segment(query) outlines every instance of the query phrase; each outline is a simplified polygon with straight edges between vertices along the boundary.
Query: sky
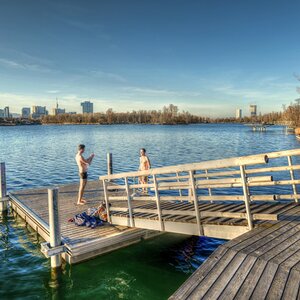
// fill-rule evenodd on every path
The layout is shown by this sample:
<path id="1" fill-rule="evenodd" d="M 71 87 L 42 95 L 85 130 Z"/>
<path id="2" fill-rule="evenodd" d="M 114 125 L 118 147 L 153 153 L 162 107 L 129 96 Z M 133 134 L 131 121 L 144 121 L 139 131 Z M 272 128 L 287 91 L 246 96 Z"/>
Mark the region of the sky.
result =
<path id="1" fill-rule="evenodd" d="M 257 104 L 258 112 L 265 113 L 282 110 L 282 104 L 288 104 L 300 97 L 296 90 L 300 83 L 296 78 L 300 73 L 300 30 L 299 21 L 300 1 L 288 0 L 135 0 L 25 0 L 0 0 L 0 107 L 9 106 L 11 112 L 20 113 L 21 108 L 36 105 L 46 106 L 50 111 L 58 99 L 60 107 L 70 111 L 81 112 L 80 103 L 88 99 L 94 103 L 94 111 L 105 112 L 109 107 L 118 112 L 145 109 L 159 109 L 171 103 L 194 114 L 211 117 L 234 117 L 236 108 L 241 108 L 244 115 L 249 115 L 249 104 Z"/>

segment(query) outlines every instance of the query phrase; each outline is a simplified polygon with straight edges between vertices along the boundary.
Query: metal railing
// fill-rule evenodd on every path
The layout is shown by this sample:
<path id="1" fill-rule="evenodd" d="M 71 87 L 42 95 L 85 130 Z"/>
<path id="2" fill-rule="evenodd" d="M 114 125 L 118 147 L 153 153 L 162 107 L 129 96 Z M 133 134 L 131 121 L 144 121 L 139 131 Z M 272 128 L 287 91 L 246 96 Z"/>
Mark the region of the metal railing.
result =
<path id="1" fill-rule="evenodd" d="M 199 235 L 203 235 L 203 227 L 201 223 L 201 217 L 214 217 L 243 218 L 247 220 L 248 228 L 253 229 L 253 220 L 267 219 L 266 214 L 260 215 L 256 213 L 251 213 L 251 201 L 277 201 L 282 200 L 299 202 L 298 186 L 300 182 L 298 171 L 300 170 L 300 149 L 291 150 L 217 160 L 157 168 L 144 171 L 130 172 L 101 176 L 100 179 L 103 183 L 105 200 L 108 212 L 108 221 L 111 222 L 111 216 L 115 208 L 108 205 L 115 201 L 123 201 L 127 204 L 123 211 L 128 213 L 130 227 L 134 227 L 134 214 L 147 211 L 135 207 L 136 201 L 156 202 L 156 210 L 147 210 L 157 215 L 157 219 L 160 225 L 160 230 L 164 232 L 164 224 L 163 215 L 170 214 L 194 216 L 196 219 Z M 245 205 L 245 213 L 235 212 L 201 211 L 199 204 L 206 201 L 214 202 L 219 201 L 231 203 L 238 200 Z M 193 204 L 193 210 L 169 210 L 160 208 L 166 201 L 170 202 L 181 201 Z M 147 184 L 136 183 L 136 179 L 142 176 L 148 178 Z M 116 189 L 122 193 L 115 193 Z M 149 192 L 142 193 L 143 189 Z M 115 185 L 110 185 L 113 180 Z"/>

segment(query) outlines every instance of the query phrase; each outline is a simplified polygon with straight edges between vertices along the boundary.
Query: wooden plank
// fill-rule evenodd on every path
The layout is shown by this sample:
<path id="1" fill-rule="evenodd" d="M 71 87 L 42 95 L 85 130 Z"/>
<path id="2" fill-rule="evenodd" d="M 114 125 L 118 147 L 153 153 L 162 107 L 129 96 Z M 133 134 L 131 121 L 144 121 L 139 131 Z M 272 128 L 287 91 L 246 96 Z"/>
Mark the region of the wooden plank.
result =
<path id="1" fill-rule="evenodd" d="M 230 265 L 234 258 L 237 254 L 236 252 L 230 250 L 225 253 L 227 254 L 223 256 L 222 260 L 218 261 L 211 270 L 196 287 L 192 292 L 190 295 L 191 298 L 196 299 L 201 299 L 205 295 L 207 290 L 214 284 L 217 279 L 222 273 L 227 266 Z M 242 255 L 238 257 L 238 261 L 242 261 L 244 259 L 244 255 Z"/>
<path id="2" fill-rule="evenodd" d="M 244 281 L 241 285 L 239 290 L 237 294 L 235 295 L 235 299 L 239 299 L 242 300 L 246 299 L 250 299 L 251 296 L 256 287 L 257 283 L 258 282 L 261 275 L 264 271 L 267 264 L 267 262 L 262 260 L 256 260 L 256 261 L 248 275 Z"/>
<path id="3" fill-rule="evenodd" d="M 234 277 L 238 270 L 244 262 L 246 257 L 246 255 L 242 253 L 237 253 L 235 256 L 227 266 L 222 271 L 218 278 L 214 283 L 208 290 L 203 298 L 204 299 L 218 299 L 222 292 L 226 287 L 232 278 L 233 277 Z M 200 293 L 198 291 L 197 296 L 198 297 L 202 297 Z M 206 290 L 208 285 L 204 285 L 206 286 L 202 286 L 202 290 L 204 287 Z M 201 288 L 199 285 L 197 289 Z"/>
<path id="4" fill-rule="evenodd" d="M 284 299 L 288 299 L 290 300 L 297 299 L 298 294 L 299 290 L 300 282 L 300 273 L 292 269 L 289 275 L 282 297 Z"/>
<path id="5" fill-rule="evenodd" d="M 221 300 L 233 299 L 238 291 L 242 282 L 243 282 L 248 275 L 251 270 L 257 259 L 255 257 L 247 256 L 239 268 L 234 275 L 230 278 L 228 279 L 230 280 L 226 287 L 225 287 L 220 291 L 221 293 L 218 299 Z"/>
<path id="6" fill-rule="evenodd" d="M 216 264 L 217 264 L 223 259 L 226 254 L 228 250 L 225 247 L 219 246 L 215 252 L 213 252 L 202 266 L 192 274 L 188 281 L 187 281 L 168 299 L 171 300 L 180 300 L 190 298 L 191 294 L 197 287 L 205 277 L 209 274 Z"/>

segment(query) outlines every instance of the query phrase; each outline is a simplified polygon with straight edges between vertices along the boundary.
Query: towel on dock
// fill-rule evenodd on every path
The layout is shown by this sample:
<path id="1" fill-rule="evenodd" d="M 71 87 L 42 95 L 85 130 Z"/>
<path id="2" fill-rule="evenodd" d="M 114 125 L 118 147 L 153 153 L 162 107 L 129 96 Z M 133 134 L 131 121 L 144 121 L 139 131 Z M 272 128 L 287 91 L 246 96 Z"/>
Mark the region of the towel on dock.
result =
<path id="1" fill-rule="evenodd" d="M 100 217 L 99 218 L 98 209 L 90 208 L 88 210 L 81 213 L 77 214 L 72 218 L 67 221 L 72 222 L 73 222 L 78 226 L 84 226 L 92 228 L 94 228 L 98 226 L 103 226 L 104 224 Z"/>

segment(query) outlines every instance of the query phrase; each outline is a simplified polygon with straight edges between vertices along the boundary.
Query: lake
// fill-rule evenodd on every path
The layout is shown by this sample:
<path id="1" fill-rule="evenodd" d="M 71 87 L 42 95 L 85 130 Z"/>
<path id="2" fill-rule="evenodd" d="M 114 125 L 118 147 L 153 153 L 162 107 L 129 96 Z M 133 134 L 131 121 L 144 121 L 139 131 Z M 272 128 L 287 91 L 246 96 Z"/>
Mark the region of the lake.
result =
<path id="1" fill-rule="evenodd" d="M 94 179 L 106 173 L 106 152 L 113 153 L 113 166 L 114 172 L 137 170 L 139 162 L 139 148 L 146 148 L 153 167 L 157 167 L 185 163 L 298 148 L 300 144 L 293 135 L 286 135 L 280 126 L 269 127 L 266 132 L 252 132 L 250 127 L 237 124 L 200 124 L 183 126 L 135 125 L 114 125 L 110 126 L 86 125 L 0 127 L 0 161 L 6 162 L 8 189 L 13 190 L 78 182 L 77 166 L 74 159 L 77 145 L 81 143 L 86 144 L 86 155 L 95 151 L 95 158 L 89 170 L 89 178 Z M 114 252 L 75 266 L 65 265 L 57 279 L 51 278 L 49 261 L 40 253 L 38 236 L 20 219 L 9 214 L 0 219 L 0 299 L 77 298 L 92 297 L 110 299 L 165 299 L 173 293 L 208 256 L 224 241 L 215 239 L 203 238 L 172 234 L 167 234 Z"/>

